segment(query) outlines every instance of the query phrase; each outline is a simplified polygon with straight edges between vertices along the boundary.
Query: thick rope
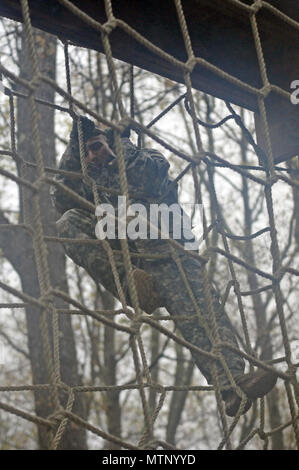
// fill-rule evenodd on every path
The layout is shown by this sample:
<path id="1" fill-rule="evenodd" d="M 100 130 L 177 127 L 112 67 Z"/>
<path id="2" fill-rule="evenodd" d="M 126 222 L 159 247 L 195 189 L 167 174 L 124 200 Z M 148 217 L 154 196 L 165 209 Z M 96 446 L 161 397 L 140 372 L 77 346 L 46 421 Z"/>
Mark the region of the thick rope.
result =
<path id="1" fill-rule="evenodd" d="M 298 410 L 299 400 L 296 373 L 297 367 L 293 363 L 280 283 L 286 273 L 299 276 L 297 269 L 283 267 L 278 243 L 273 204 L 272 187 L 278 179 L 297 188 L 299 183 L 276 172 L 283 170 L 274 165 L 265 101 L 270 90 L 288 99 L 290 94 L 269 81 L 256 15 L 262 9 L 266 9 L 292 27 L 299 31 L 299 23 L 264 1 L 256 1 L 250 6 L 238 0 L 226 0 L 242 10 L 250 19 L 263 87 L 255 88 L 225 72 L 200 57 L 195 57 L 181 0 L 174 0 L 188 59 L 183 63 L 153 44 L 123 21 L 114 16 L 111 1 L 105 0 L 107 22 L 102 25 L 67 0 L 58 1 L 101 35 L 118 112 L 113 121 L 109 121 L 91 110 L 83 103 L 72 96 L 68 43 L 64 44 L 67 85 L 67 92 L 59 87 L 54 81 L 40 74 L 27 0 L 21 0 L 26 36 L 32 64 L 33 78 L 30 82 L 20 79 L 0 64 L 0 71 L 14 82 L 22 84 L 28 91 L 26 95 L 6 89 L 10 107 L 11 139 L 11 151 L 1 152 L 26 166 L 26 161 L 17 153 L 13 96 L 21 95 L 30 102 L 33 140 L 35 150 L 36 164 L 29 164 L 37 169 L 38 178 L 34 184 L 5 170 L 0 170 L 1 174 L 23 187 L 32 191 L 34 217 L 31 225 L 25 212 L 24 224 L 0 228 L 6 230 L 27 229 L 32 237 L 41 294 L 41 299 L 35 299 L 0 282 L 0 287 L 25 303 L 0 304 L 1 308 L 25 306 L 31 304 L 41 309 L 42 335 L 49 374 L 49 384 L 17 387 L 1 387 L 0 391 L 48 389 L 53 400 L 55 421 L 34 416 L 0 402 L 1 408 L 22 418 L 56 430 L 51 448 L 58 448 L 69 420 L 103 438 L 129 449 L 154 447 L 160 445 L 164 448 L 173 448 L 170 444 L 154 439 L 154 424 L 164 404 L 167 390 L 189 390 L 214 391 L 223 429 L 223 438 L 218 448 L 232 448 L 231 435 L 239 420 L 246 402 L 244 395 L 236 385 L 222 354 L 222 348 L 227 347 L 248 360 L 251 366 L 256 365 L 275 372 L 284 380 L 291 418 L 288 422 L 265 433 L 265 404 L 261 399 L 259 426 L 251 431 L 236 448 L 244 448 L 255 436 L 262 440 L 264 449 L 268 448 L 270 437 L 275 433 L 292 425 L 298 449 L 299 445 Z M 203 288 L 210 325 L 209 327 L 197 303 L 182 266 L 177 250 L 181 249 L 175 241 L 169 241 L 171 252 L 199 320 L 212 344 L 211 352 L 203 351 L 162 326 L 160 321 L 144 316 L 140 308 L 133 273 L 131 258 L 135 256 L 150 258 L 147 254 L 130 253 L 127 240 L 121 240 L 121 248 L 134 314 L 127 306 L 126 299 L 117 270 L 114 258 L 116 251 L 112 250 L 108 242 L 103 243 L 109 259 L 122 308 L 118 313 L 125 313 L 132 324 L 126 326 L 108 318 L 108 311 L 98 312 L 92 311 L 64 294 L 52 288 L 50 281 L 46 242 L 64 242 L 62 238 L 44 236 L 39 200 L 39 189 L 42 183 L 56 184 L 71 197 L 93 212 L 96 207 L 82 198 L 73 191 L 47 177 L 45 172 L 59 173 L 44 166 L 38 128 L 37 103 L 52 107 L 75 118 L 74 106 L 114 130 L 121 194 L 126 196 L 129 204 L 129 196 L 125 165 L 120 138 L 122 130 L 129 125 L 140 134 L 144 133 L 168 150 L 189 163 L 185 170 L 177 178 L 178 182 L 191 168 L 193 176 L 197 201 L 202 201 L 197 174 L 198 165 L 227 167 L 264 188 L 270 226 L 254 234 L 239 236 L 224 231 L 220 224 L 217 228 L 222 237 L 225 250 L 211 246 L 209 242 L 210 231 L 205 221 L 204 232 L 207 237 L 207 254 L 218 253 L 227 259 L 236 295 L 245 337 L 246 352 L 222 343 L 219 337 L 208 277 L 207 270 L 203 267 Z M 68 313 L 89 315 L 98 321 L 128 335 L 136 372 L 136 383 L 130 385 L 103 387 L 67 387 L 61 383 L 60 372 L 58 315 L 67 313 L 54 307 L 53 296 L 61 296 L 78 310 Z M 262 159 L 265 164 L 265 168 L 231 164 L 217 155 L 204 151 L 198 125 L 214 128 L 219 127 L 232 117 L 241 128 L 257 155 L 261 158 L 261 151 L 255 143 L 249 131 L 230 105 L 231 115 L 216 124 L 208 124 L 198 119 L 193 95 L 191 73 L 197 63 L 220 77 L 257 96 L 268 149 Z M 127 115 L 119 88 L 116 71 L 111 49 L 110 34 L 117 26 L 149 50 L 181 70 L 185 80 L 186 91 L 145 127 L 135 120 L 133 66 L 130 72 L 130 111 Z M 140 328 L 144 322 L 190 350 L 194 350 L 222 364 L 230 383 L 243 399 L 237 415 L 229 426 L 225 415 L 215 365 L 213 375 L 214 387 L 167 387 L 152 382 Z M 72 413 L 74 393 L 93 391 L 125 390 L 134 389 L 139 391 L 144 417 L 144 431 L 136 446 L 96 428 Z M 282 359 L 288 366 L 287 373 L 279 372 L 270 364 L 256 358 L 252 350 L 242 297 L 246 295 L 254 295 L 269 289 L 273 289 L 285 353 Z M 198 153 L 192 156 L 180 151 L 156 135 L 150 128 L 184 98 L 191 118 Z M 261 236 L 266 231 L 270 231 L 273 266 L 271 274 L 260 270 L 232 254 L 229 247 L 229 238 L 243 241 Z M 254 291 L 242 292 L 237 279 L 234 263 L 272 283 Z M 47 83 L 69 102 L 69 108 L 63 107 L 35 98 L 34 93 L 41 82 Z M 80 118 L 78 128 L 82 175 L 72 174 L 74 178 L 83 177 L 93 190 L 95 205 L 100 204 L 100 191 L 114 192 L 96 185 L 87 175 Z M 146 392 L 148 387 L 155 388 L 162 395 L 152 417 L 150 413 Z M 68 401 L 65 410 L 61 408 L 58 391 L 61 386 L 68 392 Z M 53 349 L 50 343 L 47 322 L 48 312 L 52 315 Z M 265 172 L 265 178 L 260 178 L 250 172 L 253 168 Z M 94 240 L 67 240 L 71 243 L 99 243 Z M 186 252 L 185 256 L 192 256 L 202 259 L 196 254 Z M 216 193 L 213 185 L 212 190 L 215 199 Z"/>

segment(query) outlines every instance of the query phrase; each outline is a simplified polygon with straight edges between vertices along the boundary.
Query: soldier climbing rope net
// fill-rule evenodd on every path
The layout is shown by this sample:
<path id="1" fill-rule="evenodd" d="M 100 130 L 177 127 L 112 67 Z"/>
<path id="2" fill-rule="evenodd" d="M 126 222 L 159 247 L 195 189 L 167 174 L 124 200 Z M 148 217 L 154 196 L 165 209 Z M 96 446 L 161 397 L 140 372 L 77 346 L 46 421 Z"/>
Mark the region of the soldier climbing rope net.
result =
<path id="1" fill-rule="evenodd" d="M 170 56 L 127 25 L 121 24 L 131 36 L 145 47 L 179 67 L 184 75 L 186 92 L 169 106 L 147 126 L 142 125 L 134 119 L 134 92 L 133 69 L 131 75 L 131 104 L 130 115 L 125 111 L 117 79 L 110 41 L 110 34 L 118 24 L 113 12 L 111 0 L 104 0 L 108 21 L 101 25 L 67 0 L 58 1 L 81 18 L 86 24 L 100 32 L 119 113 L 119 120 L 109 121 L 88 108 L 72 95 L 67 42 L 65 48 L 67 79 L 67 92 L 39 71 L 32 31 L 28 0 L 21 0 L 25 30 L 33 68 L 33 78 L 30 82 L 22 79 L 0 64 L 0 71 L 13 82 L 20 83 L 28 90 L 28 100 L 31 108 L 32 134 L 35 150 L 37 177 L 35 184 L 0 168 L 0 174 L 31 190 L 35 216 L 29 228 L 25 213 L 25 225 L 32 237 L 40 285 L 41 298 L 33 298 L 0 281 L 0 287 L 26 303 L 31 303 L 51 315 L 53 332 L 53 348 L 51 348 L 46 316 L 42 314 L 43 336 L 49 372 L 49 384 L 19 387 L 18 390 L 48 389 L 51 394 L 55 408 L 52 415 L 46 419 L 0 402 L 0 408 L 52 430 L 51 449 L 57 449 L 68 422 L 71 421 L 99 436 L 128 449 L 157 448 L 173 448 L 170 444 L 155 438 L 155 421 L 163 407 L 167 393 L 177 388 L 153 383 L 149 369 L 140 328 L 144 322 L 192 351 L 195 346 L 171 332 L 156 319 L 143 315 L 137 294 L 132 256 L 126 239 L 120 241 L 127 283 L 134 312 L 128 308 L 126 298 L 115 261 L 116 254 L 107 241 L 73 240 L 73 243 L 101 243 L 111 267 L 118 296 L 122 304 L 122 310 L 131 322 L 130 327 L 108 319 L 104 312 L 94 312 L 51 285 L 47 257 L 47 241 L 66 242 L 61 238 L 45 237 L 40 214 L 39 189 L 42 183 L 54 185 L 71 198 L 94 212 L 95 206 L 64 185 L 48 177 L 41 151 L 35 93 L 41 81 L 46 83 L 69 102 L 69 107 L 66 111 L 78 122 L 79 145 L 83 176 L 92 187 L 95 203 L 99 203 L 99 193 L 102 188 L 89 179 L 83 156 L 84 152 L 82 128 L 73 107 L 113 130 L 118 165 L 121 193 L 128 198 L 128 184 L 120 137 L 126 128 L 134 129 L 139 135 L 143 133 L 188 163 L 186 167 L 176 179 L 176 183 L 191 169 L 203 164 L 224 166 L 263 187 L 268 211 L 269 227 L 249 236 L 239 237 L 243 240 L 259 236 L 268 230 L 271 238 L 272 273 L 268 273 L 248 264 L 230 252 L 228 241 L 233 235 L 226 233 L 220 225 L 214 227 L 222 236 L 224 250 L 209 245 L 204 257 L 190 251 L 189 256 L 206 263 L 211 253 L 216 252 L 227 259 L 232 279 L 228 287 L 234 286 L 237 298 L 246 340 L 245 351 L 221 341 L 217 333 L 216 319 L 207 276 L 203 269 L 203 287 L 208 315 L 212 326 L 212 350 L 207 354 L 212 362 L 220 361 L 233 387 L 241 393 L 225 362 L 224 350 L 228 348 L 236 355 L 265 370 L 271 370 L 284 381 L 291 419 L 278 429 L 265 430 L 264 407 L 262 399 L 260 409 L 261 417 L 259 426 L 253 429 L 237 447 L 242 449 L 255 436 L 259 436 L 267 449 L 270 437 L 280 429 L 292 426 L 298 449 L 299 445 L 298 412 L 299 392 L 296 374 L 297 367 L 293 361 L 286 324 L 281 287 L 281 280 L 286 273 L 295 276 L 299 275 L 297 270 L 283 265 L 280 255 L 273 210 L 272 186 L 279 180 L 297 188 L 299 183 L 282 174 L 274 164 L 264 101 L 270 86 L 256 19 L 256 15 L 260 8 L 272 8 L 273 13 L 299 30 L 299 23 L 287 17 L 266 2 L 257 1 L 251 7 L 236 0 L 228 0 L 246 11 L 250 18 L 263 87 L 257 90 L 238 80 L 238 85 L 257 95 L 259 107 L 267 142 L 266 153 L 260 149 L 231 105 L 226 103 L 231 115 L 214 126 L 220 126 L 228 119 L 234 119 L 247 137 L 263 166 L 255 167 L 264 173 L 264 177 L 257 177 L 245 166 L 232 164 L 216 155 L 204 150 L 200 136 L 200 126 L 210 126 L 196 118 L 191 76 L 196 60 L 180 0 L 174 0 L 188 58 L 184 63 Z M 94 316 L 98 321 L 108 325 L 128 335 L 136 370 L 136 388 L 139 392 L 144 416 L 144 432 L 138 443 L 133 444 L 110 434 L 84 420 L 71 412 L 76 392 L 107 390 L 107 387 L 92 387 L 68 386 L 61 381 L 59 359 L 59 338 L 58 317 L 60 313 L 51 300 L 56 297 L 60 297 L 85 314 Z M 284 372 L 275 368 L 275 361 L 267 362 L 257 359 L 250 344 L 247 324 L 243 308 L 242 296 L 234 269 L 235 263 L 269 281 L 267 286 L 258 290 L 272 289 L 276 305 L 285 353 L 284 357 L 276 361 L 285 363 L 288 369 Z M 151 131 L 150 127 L 183 99 L 188 113 L 192 118 L 198 154 L 192 157 L 170 145 Z M 225 415 L 219 383 L 215 374 L 213 387 L 193 386 L 192 390 L 214 390 L 221 419 L 223 436 L 218 448 L 232 448 L 231 436 L 238 423 L 245 405 L 244 398 L 238 413 L 229 425 Z M 15 131 L 14 92 L 5 87 L 5 92 L 9 99 L 11 126 L 11 150 L 5 153 L 23 164 L 27 164 L 17 153 Z M 179 259 L 177 249 L 182 248 L 170 240 L 170 251 L 191 298 L 192 290 Z M 145 391 L 148 386 L 160 393 L 160 398 L 153 417 L 150 413 Z M 58 390 L 63 389 L 69 394 L 66 408 L 61 407 Z M 215 73 L 229 81 L 237 80 L 214 66 Z M 286 97 L 286 92 L 276 87 L 277 92 Z M 3 386 L 0 391 L 17 389 Z M 124 390 L 126 386 L 117 386 L 112 389 Z M 200 318 L 200 308 L 197 304 L 196 311 Z M 208 237 L 210 228 L 204 227 Z M 216 190 L 211 187 L 212 196 Z M 77 177 L 70 172 L 69 177 Z"/>

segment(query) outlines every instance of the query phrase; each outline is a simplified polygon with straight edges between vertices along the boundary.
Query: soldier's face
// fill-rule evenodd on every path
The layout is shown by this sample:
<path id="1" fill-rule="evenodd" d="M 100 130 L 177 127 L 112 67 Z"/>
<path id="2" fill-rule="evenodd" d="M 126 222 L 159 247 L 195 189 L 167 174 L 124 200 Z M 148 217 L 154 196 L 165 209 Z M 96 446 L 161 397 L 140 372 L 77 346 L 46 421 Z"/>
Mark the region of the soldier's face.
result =
<path id="1" fill-rule="evenodd" d="M 88 162 L 86 163 L 95 162 L 102 164 L 108 162 L 111 157 L 115 157 L 115 154 L 109 146 L 106 137 L 101 134 L 91 138 L 86 142 L 87 154 L 86 161 Z"/>

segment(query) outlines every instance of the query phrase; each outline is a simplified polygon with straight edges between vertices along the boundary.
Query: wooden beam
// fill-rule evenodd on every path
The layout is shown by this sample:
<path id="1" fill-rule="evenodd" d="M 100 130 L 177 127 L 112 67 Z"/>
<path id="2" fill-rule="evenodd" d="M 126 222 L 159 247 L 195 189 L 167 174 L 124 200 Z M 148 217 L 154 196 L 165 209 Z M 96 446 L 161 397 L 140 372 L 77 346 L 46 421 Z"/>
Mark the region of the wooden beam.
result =
<path id="1" fill-rule="evenodd" d="M 248 11 L 227 0 L 187 0 L 182 2 L 195 56 L 206 61 L 254 88 L 262 88 L 262 81 Z M 112 4 L 115 17 L 122 20 L 154 44 L 179 60 L 185 62 L 187 58 L 184 43 L 173 0 L 113 0 Z M 257 14 L 258 25 L 270 83 L 290 92 L 290 85 L 293 80 L 299 80 L 299 30 L 274 14 L 266 8 L 262 8 Z M 103 52 L 103 48 L 99 32 L 94 29 L 55 0 L 29 0 L 32 24 L 36 27 L 47 31 L 75 44 Z M 299 107 L 291 104 L 290 100 L 271 92 L 266 101 L 271 140 L 276 162 L 282 161 L 299 153 Z M 154 53 L 119 26 L 109 34 L 114 57 L 178 82 L 184 83 L 183 71 L 164 58 Z M 205 67 L 201 64 L 197 64 L 192 73 L 192 85 L 197 89 L 257 112 L 258 107 L 256 94 L 222 77 L 214 71 Z M 73 4 L 102 24 L 107 21 L 103 0 L 72 0 Z M 0 0 L 0 15 L 19 21 L 23 20 L 19 0 Z M 299 3 L 292 0 L 271 0 L 270 4 L 299 22 Z M 257 133 L 259 144 L 265 147 L 259 116 L 257 115 Z M 249 0 L 241 2 L 246 6 L 253 3 Z"/>

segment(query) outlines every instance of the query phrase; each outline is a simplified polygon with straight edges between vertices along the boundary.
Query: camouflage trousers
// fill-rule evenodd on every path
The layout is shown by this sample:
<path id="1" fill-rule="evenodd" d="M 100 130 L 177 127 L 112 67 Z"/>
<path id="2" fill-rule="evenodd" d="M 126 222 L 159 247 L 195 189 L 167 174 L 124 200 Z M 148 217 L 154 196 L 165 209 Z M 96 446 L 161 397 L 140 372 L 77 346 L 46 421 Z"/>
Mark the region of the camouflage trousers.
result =
<path id="1" fill-rule="evenodd" d="M 204 289 L 203 272 L 204 268 L 199 260 L 190 257 L 183 254 L 180 258 L 180 262 L 200 311 L 200 317 L 193 301 L 175 262 L 170 258 L 157 261 L 144 261 L 137 266 L 143 269 L 152 276 L 155 288 L 158 292 L 162 304 L 173 317 L 176 326 L 184 339 L 201 349 L 208 352 L 212 350 L 213 333 L 212 322 L 207 310 L 207 302 Z M 66 253 L 76 264 L 82 266 L 96 282 L 101 284 L 116 297 L 118 297 L 111 267 L 104 247 L 100 244 L 95 245 L 66 243 L 64 245 Z M 60 237 L 69 238 L 95 239 L 95 230 L 96 218 L 91 214 L 81 209 L 72 209 L 64 213 L 57 223 L 57 228 Z M 210 286 L 213 309 L 215 313 L 218 334 L 221 341 L 238 346 L 227 315 L 221 306 L 220 297 L 214 288 Z M 218 378 L 219 384 L 223 387 L 229 385 L 229 379 L 220 362 L 214 360 L 192 349 L 191 354 L 197 366 L 204 376 L 209 384 L 213 384 L 212 375 L 213 366 Z M 222 354 L 231 374 L 235 377 L 243 373 L 245 365 L 243 359 L 234 352 L 226 348 L 222 348 Z M 126 286 L 125 271 L 121 254 L 116 254 L 114 257 L 121 283 Z M 119 249 L 119 240 L 111 240 L 110 244 L 112 248 Z M 146 240 L 146 251 L 149 252 L 150 241 Z M 136 245 L 142 250 L 142 239 Z"/>

